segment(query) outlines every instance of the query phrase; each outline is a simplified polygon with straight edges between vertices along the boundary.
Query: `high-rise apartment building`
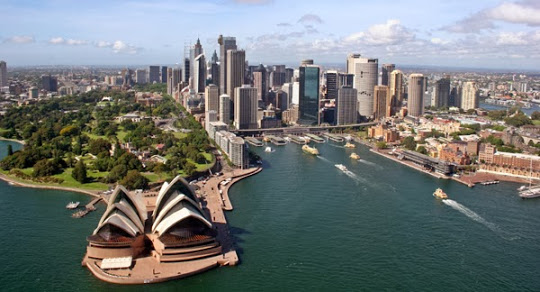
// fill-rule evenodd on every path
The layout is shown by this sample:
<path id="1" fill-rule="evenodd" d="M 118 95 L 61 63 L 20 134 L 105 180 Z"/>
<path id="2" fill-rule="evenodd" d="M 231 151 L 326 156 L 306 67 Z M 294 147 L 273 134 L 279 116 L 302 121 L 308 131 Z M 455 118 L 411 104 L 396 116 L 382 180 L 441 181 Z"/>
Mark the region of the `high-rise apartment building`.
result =
<path id="1" fill-rule="evenodd" d="M 167 83 L 168 71 L 168 67 L 166 66 L 162 66 L 161 69 L 161 83 Z"/>
<path id="2" fill-rule="evenodd" d="M 217 113 L 219 113 L 219 89 L 216 85 L 212 84 L 209 85 L 205 87 L 205 106 L 206 111 L 214 110 Z"/>
<path id="3" fill-rule="evenodd" d="M 349 74 L 354 74 L 354 87 L 358 92 L 358 111 L 361 116 L 370 117 L 373 115 L 374 86 L 378 84 L 378 59 L 363 58 L 360 54 L 349 54 L 347 61 L 347 69 Z"/>
<path id="4" fill-rule="evenodd" d="M 450 79 L 447 77 L 443 77 L 445 78 L 440 79 L 435 82 L 434 90 L 431 103 L 431 106 L 438 108 L 445 107 L 449 106 L 450 88 Z"/>
<path id="5" fill-rule="evenodd" d="M 464 81 L 462 92 L 461 104 L 461 108 L 466 111 L 471 109 L 475 109 L 478 108 L 479 101 L 478 94 L 478 89 L 475 82 L 469 81 L 465 82 Z"/>
<path id="6" fill-rule="evenodd" d="M 231 101 L 230 96 L 229 96 L 225 94 L 221 94 L 219 98 L 219 111 L 218 109 L 219 117 L 219 121 L 224 123 L 229 126 L 231 120 L 230 119 L 230 114 L 231 110 L 230 109 L 231 105 Z"/>
<path id="7" fill-rule="evenodd" d="M 226 55 L 227 61 L 226 75 L 227 79 L 226 86 L 226 94 L 230 96 L 232 100 L 234 100 L 235 88 L 242 86 L 244 81 L 245 61 L 245 50 L 228 50 Z"/>
<path id="8" fill-rule="evenodd" d="M 416 117 L 420 117 L 423 113 L 424 107 L 424 91 L 425 93 L 424 84 L 425 84 L 424 79 L 424 75 L 415 73 L 409 76 L 408 89 L 408 115 Z"/>
<path id="9" fill-rule="evenodd" d="M 223 37 L 221 34 L 218 39 L 218 43 L 220 46 L 220 77 L 219 79 L 220 93 L 223 94 L 230 91 L 227 91 L 227 73 L 228 63 L 227 52 L 230 50 L 237 50 L 236 39 L 235 37 Z"/>
<path id="10" fill-rule="evenodd" d="M 147 71 L 142 69 L 137 69 L 135 72 L 135 79 L 137 84 L 146 84 L 147 82 Z"/>
<path id="11" fill-rule="evenodd" d="M 205 59 L 204 54 L 201 54 L 194 59 L 193 70 L 194 68 L 192 79 L 193 84 L 192 88 L 194 89 L 196 93 L 200 93 L 204 92 L 204 90 L 206 83 L 206 76 L 207 71 L 206 67 L 206 63 Z"/>
<path id="12" fill-rule="evenodd" d="M 357 90 L 349 86 L 343 86 L 338 89 L 338 97 L 336 101 L 336 116 L 335 120 L 337 125 L 342 125 L 353 124 L 357 122 L 357 117 L 358 113 L 357 108 Z"/>
<path id="13" fill-rule="evenodd" d="M 387 102 L 391 103 L 390 112 L 387 112 L 387 116 L 392 116 L 396 114 L 403 105 L 404 92 L 403 79 L 403 73 L 399 70 L 395 70 L 390 73 L 389 86 L 389 99 Z"/>
<path id="14" fill-rule="evenodd" d="M 395 69 L 395 64 L 383 64 L 381 68 L 381 85 L 384 85 L 389 86 L 390 75 Z"/>
<path id="15" fill-rule="evenodd" d="M 58 83 L 57 78 L 50 75 L 50 74 L 48 75 L 43 75 L 41 76 L 42 86 L 43 89 L 49 92 L 57 92 L 58 88 Z"/>
<path id="16" fill-rule="evenodd" d="M 7 71 L 7 63 L 4 61 L 0 61 L 0 87 L 8 86 Z"/>
<path id="17" fill-rule="evenodd" d="M 155 83 L 160 83 L 160 66 L 149 66 L 148 77 L 148 82 L 152 84 Z"/>
<path id="18" fill-rule="evenodd" d="M 312 65 L 313 61 L 311 60 L 310 64 L 303 60 L 303 64 L 299 69 L 300 76 L 299 77 L 299 121 L 303 124 L 310 124 L 319 123 L 319 93 L 320 71 L 320 66 Z"/>
<path id="19" fill-rule="evenodd" d="M 375 86 L 374 91 L 374 120 L 378 120 L 387 116 L 388 109 L 391 107 L 391 103 L 388 102 L 388 86 L 382 85 L 380 86 Z"/>
<path id="20" fill-rule="evenodd" d="M 258 106 L 257 93 L 257 89 L 248 85 L 242 85 L 244 86 L 235 88 L 234 113 L 234 124 L 237 129 L 256 129 L 258 125 L 257 122 L 257 112 Z"/>
<path id="21" fill-rule="evenodd" d="M 196 62 L 196 58 L 198 58 L 202 53 L 203 55 L 203 49 L 199 39 L 198 37 L 196 44 L 191 47 L 190 50 L 190 77 L 193 81 L 199 77 L 195 74 L 195 73 L 197 65 Z M 190 88 L 194 88 L 193 86 Z"/>

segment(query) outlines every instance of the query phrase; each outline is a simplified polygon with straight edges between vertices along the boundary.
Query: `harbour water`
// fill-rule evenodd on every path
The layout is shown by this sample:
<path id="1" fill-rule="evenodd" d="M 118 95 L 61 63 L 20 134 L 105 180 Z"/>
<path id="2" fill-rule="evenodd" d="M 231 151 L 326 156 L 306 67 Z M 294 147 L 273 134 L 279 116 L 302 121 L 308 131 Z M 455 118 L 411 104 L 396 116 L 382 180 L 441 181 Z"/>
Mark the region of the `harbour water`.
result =
<path id="1" fill-rule="evenodd" d="M 245 291 L 261 290 L 346 291 L 365 290 L 430 291 L 540 291 L 540 279 L 536 276 L 540 270 L 540 200 L 521 200 L 517 195 L 517 184 L 507 183 L 469 188 L 456 182 L 437 179 L 369 152 L 366 147 L 358 145 L 356 149 L 345 149 L 341 143 L 314 144 L 321 153 L 318 157 L 303 153 L 299 145 L 293 144 L 274 148 L 275 152 L 265 153 L 264 147 L 255 149 L 264 160 L 264 172 L 234 184 L 229 193 L 235 210 L 227 214 L 241 259 L 240 266 L 220 268 L 182 280 L 147 286 L 117 286 L 97 281 L 80 263 L 85 247 L 85 237 L 91 233 L 104 209 L 104 205 L 98 205 L 98 210 L 81 219 L 73 219 L 64 207 L 68 201 L 90 201 L 88 196 L 67 192 L 19 188 L 0 182 L 0 222 L 3 235 L 0 240 L 2 247 L 0 273 L 4 290 L 67 290 L 88 291 L 100 289 L 138 290 Z M 450 200 L 438 201 L 431 194 L 439 186 L 449 195 Z M 334 164 L 344 164 L 350 171 L 345 173 L 336 168 Z M 353 152 L 359 153 L 361 160 L 353 161 L 348 157 Z M 0 142 L 0 155 L 4 155 L 7 142 Z"/>

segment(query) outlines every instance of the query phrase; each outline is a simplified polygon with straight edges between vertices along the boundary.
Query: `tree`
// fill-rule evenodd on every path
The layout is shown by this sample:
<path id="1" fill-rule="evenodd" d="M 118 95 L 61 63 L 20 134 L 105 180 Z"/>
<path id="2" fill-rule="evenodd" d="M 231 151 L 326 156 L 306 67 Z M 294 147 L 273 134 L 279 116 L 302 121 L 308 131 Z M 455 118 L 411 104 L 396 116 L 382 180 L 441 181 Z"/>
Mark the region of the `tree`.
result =
<path id="1" fill-rule="evenodd" d="M 427 149 L 423 146 L 419 146 L 421 147 L 418 147 L 417 152 L 418 152 L 422 154 L 427 155 L 428 153 Z"/>
<path id="2" fill-rule="evenodd" d="M 59 173 L 62 168 L 61 167 L 57 162 L 46 159 L 43 159 L 39 161 L 33 166 L 33 171 L 32 175 L 35 177 L 44 177 L 53 175 Z"/>
<path id="3" fill-rule="evenodd" d="M 531 116 L 532 119 L 535 120 L 540 120 L 540 112 L 538 111 L 534 111 Z"/>
<path id="4" fill-rule="evenodd" d="M 87 170 L 85 165 L 81 158 L 75 166 L 72 173 L 72 177 L 76 180 L 82 184 L 86 183 L 88 178 L 87 177 Z"/>
<path id="5" fill-rule="evenodd" d="M 385 149 L 387 146 L 386 142 L 382 141 L 380 141 L 376 143 L 376 148 L 381 149 Z"/>
<path id="6" fill-rule="evenodd" d="M 13 148 L 11 144 L 8 144 L 7 151 L 7 156 L 9 156 L 13 155 Z"/>
<path id="7" fill-rule="evenodd" d="M 190 162 L 187 162 L 184 166 L 183 170 L 187 176 L 192 176 L 196 171 L 196 165 Z"/>
<path id="8" fill-rule="evenodd" d="M 514 115 L 515 116 L 505 118 L 504 120 L 506 124 L 516 127 L 520 127 L 524 125 L 528 125 L 533 123 L 532 122 L 530 118 L 521 112 L 518 113 Z"/>
<path id="9" fill-rule="evenodd" d="M 89 144 L 89 152 L 95 155 L 97 155 L 102 152 L 109 151 L 109 150 L 111 147 L 111 143 L 105 139 L 99 138 L 100 139 L 91 140 Z"/>
<path id="10" fill-rule="evenodd" d="M 412 136 L 407 136 L 402 142 L 402 144 L 406 149 L 411 150 L 415 150 L 416 148 L 417 143 L 416 142 Z"/>
<path id="11" fill-rule="evenodd" d="M 112 168 L 107 177 L 106 176 L 106 181 L 110 183 L 113 183 L 119 181 L 124 178 L 127 174 L 128 173 L 128 169 L 127 166 L 120 164 Z"/>
<path id="12" fill-rule="evenodd" d="M 147 188 L 149 180 L 141 174 L 136 170 L 130 170 L 127 174 L 125 178 L 120 181 L 120 184 L 127 188 L 131 190 L 136 189 L 143 189 Z"/>

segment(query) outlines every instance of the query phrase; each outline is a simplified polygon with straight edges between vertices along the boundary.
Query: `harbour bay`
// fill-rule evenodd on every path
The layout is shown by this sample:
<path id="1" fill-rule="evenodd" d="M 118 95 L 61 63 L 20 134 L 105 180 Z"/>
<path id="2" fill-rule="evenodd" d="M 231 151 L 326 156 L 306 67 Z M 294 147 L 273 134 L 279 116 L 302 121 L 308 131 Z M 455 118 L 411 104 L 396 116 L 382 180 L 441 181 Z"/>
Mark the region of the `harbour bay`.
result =
<path id="1" fill-rule="evenodd" d="M 0 182 L 2 229 L 6 231 L 1 241 L 3 248 L 1 273 L 4 285 L 9 290 L 91 290 L 113 288 L 122 290 L 155 289 L 162 290 L 177 289 L 234 291 L 257 290 L 396 290 L 483 291 L 538 290 L 540 285 L 535 273 L 540 267 L 537 257 L 540 246 L 540 234 L 536 231 L 540 223 L 540 200 L 520 200 L 516 193 L 517 184 L 503 183 L 493 186 L 478 186 L 471 189 L 456 182 L 437 179 L 371 153 L 366 147 L 358 145 L 356 149 L 344 149 L 342 143 L 315 144 L 321 153 L 319 157 L 305 154 L 297 144 L 275 147 L 275 152 L 265 153 L 262 148 L 255 149 L 264 160 L 264 171 L 237 183 L 229 191 L 235 210 L 227 214 L 242 264 L 234 268 L 217 269 L 182 280 L 149 286 L 117 286 L 101 282 L 80 266 L 86 243 L 85 237 L 91 233 L 104 209 L 104 205 L 98 205 L 98 211 L 82 219 L 72 219 L 64 207 L 68 201 L 89 201 L 90 197 L 70 192 L 20 188 Z M 442 203 L 431 196 L 436 187 L 441 187 L 451 198 Z M 8 142 L 0 141 L 0 156 L 5 155 Z M 344 164 L 351 173 L 340 172 L 333 164 Z M 361 155 L 361 161 L 352 161 L 349 157 L 352 151 Z"/>

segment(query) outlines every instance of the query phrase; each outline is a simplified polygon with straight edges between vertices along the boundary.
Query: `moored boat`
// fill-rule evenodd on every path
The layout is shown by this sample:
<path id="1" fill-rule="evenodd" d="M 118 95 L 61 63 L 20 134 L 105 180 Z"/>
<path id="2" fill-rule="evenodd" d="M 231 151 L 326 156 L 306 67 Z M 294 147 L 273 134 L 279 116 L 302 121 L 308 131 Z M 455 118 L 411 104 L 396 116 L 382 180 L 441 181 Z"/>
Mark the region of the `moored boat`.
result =
<path id="1" fill-rule="evenodd" d="M 440 188 L 437 188 L 435 192 L 433 194 L 434 197 L 438 199 L 447 199 L 448 197 L 446 193 Z"/>
<path id="2" fill-rule="evenodd" d="M 80 202 L 71 202 L 66 205 L 66 209 L 75 209 L 79 206 Z"/>

